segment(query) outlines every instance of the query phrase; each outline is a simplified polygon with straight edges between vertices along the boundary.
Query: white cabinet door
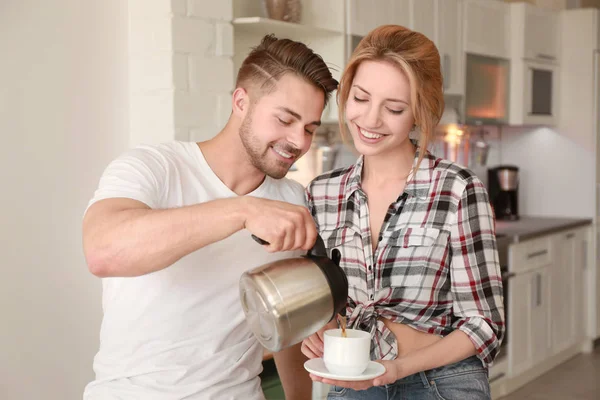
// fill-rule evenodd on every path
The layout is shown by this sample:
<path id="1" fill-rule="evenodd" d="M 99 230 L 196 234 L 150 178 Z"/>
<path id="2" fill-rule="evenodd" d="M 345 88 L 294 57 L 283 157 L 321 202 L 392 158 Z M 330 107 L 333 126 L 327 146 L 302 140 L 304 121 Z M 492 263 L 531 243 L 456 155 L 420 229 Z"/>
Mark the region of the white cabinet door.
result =
<path id="1" fill-rule="evenodd" d="M 376 0 L 372 1 L 358 0 L 346 0 L 348 21 L 347 32 L 352 35 L 364 36 L 377 27 L 381 25 L 390 24 L 395 24 L 404 26 L 408 26 L 409 20 L 409 5 L 406 0 Z"/>
<path id="2" fill-rule="evenodd" d="M 509 23 L 510 13 L 509 4 L 500 1 L 478 0 L 465 0 L 465 4 L 464 47 L 466 52 L 476 54 L 507 59 L 510 57 L 509 40 Z"/>
<path id="3" fill-rule="evenodd" d="M 367 34 L 373 27 L 377 25 L 377 13 L 376 8 L 371 5 L 370 2 L 366 2 L 361 0 L 347 0 L 348 12 L 347 10 L 348 20 L 348 24 L 347 31 L 352 35 L 363 36 Z"/>
<path id="4" fill-rule="evenodd" d="M 423 34 L 433 41 L 435 40 L 436 32 L 436 20 L 435 16 L 436 0 L 410 0 L 410 29 L 419 32 Z"/>
<path id="5" fill-rule="evenodd" d="M 586 338 L 587 322 L 587 308 L 586 303 L 587 293 L 585 281 L 588 262 L 588 228 L 577 230 L 573 239 L 573 273 L 572 278 L 574 282 L 574 288 L 573 292 L 574 300 L 574 321 L 573 325 L 574 329 L 573 336 L 574 344 L 580 343 Z"/>
<path id="6" fill-rule="evenodd" d="M 551 269 L 550 276 L 551 298 L 551 329 L 552 351 L 555 354 L 567 349 L 573 344 L 574 340 L 573 334 L 574 330 L 574 314 L 575 306 L 574 301 L 575 297 L 574 293 L 573 268 L 571 264 L 573 255 L 574 233 L 570 233 L 554 235 L 552 244 L 555 256 Z"/>
<path id="7" fill-rule="evenodd" d="M 509 309 L 508 334 L 509 342 L 508 346 L 509 362 L 509 370 L 511 376 L 516 376 L 529 369 L 532 365 L 532 348 L 531 343 L 532 321 L 532 303 L 533 299 L 532 290 L 533 271 L 516 275 L 511 279 L 509 289 Z"/>
<path id="8" fill-rule="evenodd" d="M 530 369 L 551 355 L 549 314 L 550 310 L 550 296 L 548 272 L 549 267 L 546 266 L 518 274 L 510 280 L 509 293 L 508 349 L 509 359 L 509 374 L 513 377 L 517 376 Z"/>
<path id="9" fill-rule="evenodd" d="M 531 324 L 530 341 L 532 348 L 532 359 L 533 365 L 543 362 L 551 354 L 549 314 L 550 308 L 550 295 L 548 281 L 548 268 L 545 267 L 533 272 L 532 281 L 532 293 L 531 316 L 532 320 Z"/>
<path id="10" fill-rule="evenodd" d="M 595 289 L 596 293 L 595 298 L 596 320 L 596 325 L 595 334 L 596 338 L 600 337 L 600 262 L 598 262 L 598 254 L 595 259 L 590 260 L 589 264 L 590 268 L 594 268 L 596 273 L 596 282 Z M 595 230 L 594 238 L 596 246 L 596 252 L 600 251 L 600 228 L 596 226 L 594 230 Z"/>
<path id="11" fill-rule="evenodd" d="M 586 330 L 586 316 L 587 312 L 585 301 L 586 296 L 585 271 L 587 264 L 587 228 L 557 234 L 553 238 L 555 261 L 551 268 L 550 284 L 551 290 L 551 324 L 552 354 L 557 354 L 579 343 L 585 338 Z"/>
<path id="12" fill-rule="evenodd" d="M 559 55 L 559 17 L 557 12 L 532 6 L 526 4 L 525 15 L 525 51 L 524 58 L 531 59 L 553 61 L 557 60 Z"/>
<path id="13" fill-rule="evenodd" d="M 462 29 L 462 21 L 463 13 L 461 0 L 436 0 L 437 32 L 435 41 L 440 53 L 441 63 L 444 81 L 444 90 L 446 94 L 455 95 L 464 95 L 465 59 L 463 50 Z"/>
<path id="14" fill-rule="evenodd" d="M 385 23 L 399 25 L 410 28 L 410 8 L 411 10 L 410 0 L 391 0 L 391 10 L 387 16 L 387 22 Z"/>

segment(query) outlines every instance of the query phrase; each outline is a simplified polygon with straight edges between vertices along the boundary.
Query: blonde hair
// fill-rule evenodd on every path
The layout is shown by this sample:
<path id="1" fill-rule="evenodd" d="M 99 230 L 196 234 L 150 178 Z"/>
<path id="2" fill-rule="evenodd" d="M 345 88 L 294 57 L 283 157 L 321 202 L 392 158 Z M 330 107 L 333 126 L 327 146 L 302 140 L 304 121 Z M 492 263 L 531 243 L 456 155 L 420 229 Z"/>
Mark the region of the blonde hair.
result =
<path id="1" fill-rule="evenodd" d="M 359 65 L 364 61 L 386 61 L 399 68 L 407 75 L 411 88 L 411 109 L 420 132 L 418 143 L 420 149 L 416 169 L 419 166 L 433 137 L 435 129 L 440 120 L 444 109 L 443 86 L 443 80 L 441 72 L 439 52 L 433 42 L 424 35 L 401 26 L 395 25 L 383 25 L 371 31 L 360 42 L 354 51 L 345 69 L 340 81 L 337 94 L 337 99 L 339 106 L 339 119 L 341 136 L 345 140 L 349 137 L 345 123 L 345 109 L 352 83 Z"/>

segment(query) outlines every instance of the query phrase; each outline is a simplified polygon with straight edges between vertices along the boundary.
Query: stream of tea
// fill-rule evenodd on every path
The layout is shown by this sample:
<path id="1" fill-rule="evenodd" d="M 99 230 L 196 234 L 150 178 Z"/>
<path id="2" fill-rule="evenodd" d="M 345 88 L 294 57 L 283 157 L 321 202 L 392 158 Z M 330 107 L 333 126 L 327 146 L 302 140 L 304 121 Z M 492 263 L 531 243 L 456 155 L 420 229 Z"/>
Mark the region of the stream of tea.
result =
<path id="1" fill-rule="evenodd" d="M 337 315 L 338 319 L 338 323 L 340 324 L 342 332 L 342 337 L 346 338 L 347 337 L 346 328 L 346 317 L 339 314 Z"/>

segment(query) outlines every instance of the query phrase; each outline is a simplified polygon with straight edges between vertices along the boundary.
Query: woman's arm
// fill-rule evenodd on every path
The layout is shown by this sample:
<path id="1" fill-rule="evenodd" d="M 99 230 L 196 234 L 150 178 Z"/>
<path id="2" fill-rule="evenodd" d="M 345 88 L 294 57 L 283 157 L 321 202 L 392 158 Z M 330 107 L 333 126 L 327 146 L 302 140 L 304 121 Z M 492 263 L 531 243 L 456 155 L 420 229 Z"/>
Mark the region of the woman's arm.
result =
<path id="1" fill-rule="evenodd" d="M 278 374 L 283 387 L 286 399 L 291 400 L 310 400 L 312 397 L 312 382 L 307 372 L 303 367 L 304 363 L 307 359 L 301 352 L 301 344 L 297 344 L 273 354 Z"/>
<path id="2" fill-rule="evenodd" d="M 474 344 L 478 356 L 486 365 L 492 362 L 498 352 L 505 330 L 502 282 L 495 233 L 494 218 L 485 187 L 477 177 L 471 175 L 466 180 L 456 215 L 456 219 L 451 226 L 450 241 L 451 258 L 450 263 L 450 278 L 453 301 L 453 312 L 454 322 L 452 327 L 465 333 Z"/>

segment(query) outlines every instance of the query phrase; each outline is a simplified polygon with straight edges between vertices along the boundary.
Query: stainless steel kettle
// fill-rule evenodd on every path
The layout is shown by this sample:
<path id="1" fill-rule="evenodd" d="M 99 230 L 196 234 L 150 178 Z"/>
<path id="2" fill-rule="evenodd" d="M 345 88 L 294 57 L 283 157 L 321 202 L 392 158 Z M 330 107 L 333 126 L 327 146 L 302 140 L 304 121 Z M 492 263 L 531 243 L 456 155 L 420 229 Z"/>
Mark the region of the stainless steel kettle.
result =
<path id="1" fill-rule="evenodd" d="M 337 314 L 345 311 L 348 293 L 348 283 L 346 275 L 338 265 L 342 254 L 335 248 L 332 254 L 333 259 L 329 258 L 322 238 L 318 236 L 315 245 L 305 256 L 275 261 L 245 272 L 240 278 L 239 287 L 241 304 L 251 331 L 263 346 L 271 352 L 276 352 L 301 341 L 317 331 L 334 318 Z M 262 244 L 268 243 L 254 236 L 254 240 Z"/>

